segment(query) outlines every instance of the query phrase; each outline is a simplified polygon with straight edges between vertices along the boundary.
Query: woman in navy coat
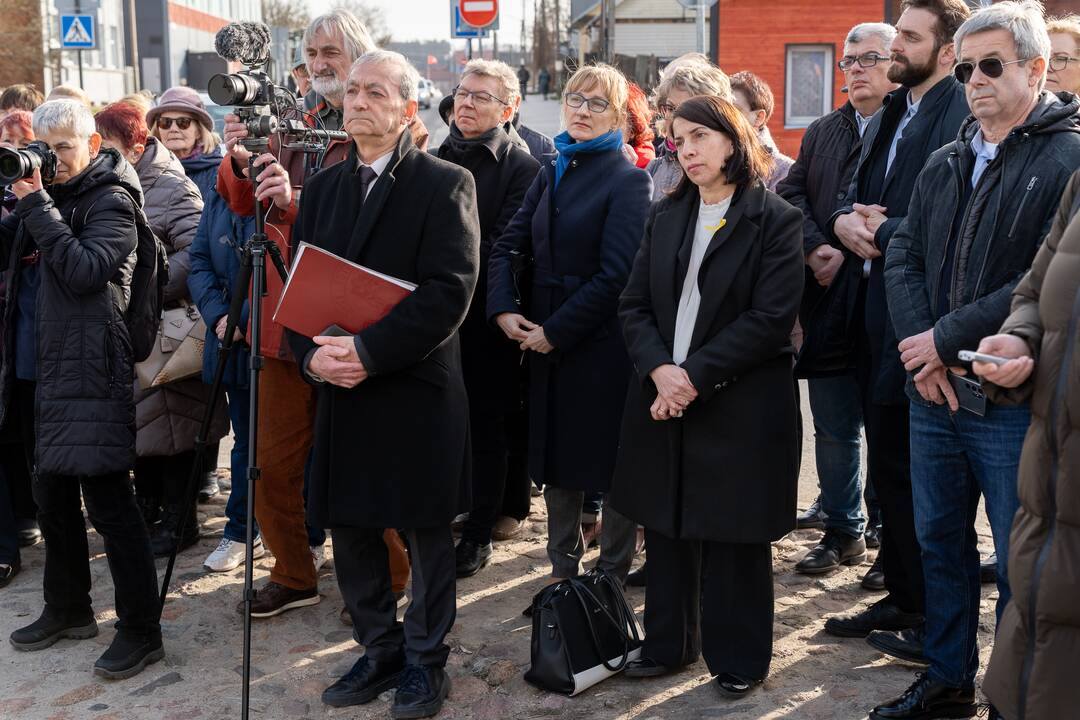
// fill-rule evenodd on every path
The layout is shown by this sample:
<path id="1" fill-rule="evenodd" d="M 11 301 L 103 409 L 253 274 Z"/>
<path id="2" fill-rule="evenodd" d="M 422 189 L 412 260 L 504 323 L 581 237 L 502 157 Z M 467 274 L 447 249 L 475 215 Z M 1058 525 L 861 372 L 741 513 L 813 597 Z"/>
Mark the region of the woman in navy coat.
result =
<path id="1" fill-rule="evenodd" d="M 549 555 L 555 580 L 576 576 L 584 549 L 580 528 L 582 500 L 586 492 L 608 492 L 613 476 L 624 397 L 631 372 L 617 316 L 618 298 L 625 285 L 641 238 L 652 193 L 649 175 L 625 161 L 620 128 L 626 115 L 628 81 L 610 65 L 581 67 L 568 81 L 563 98 L 563 120 L 567 130 L 555 139 L 558 157 L 541 171 L 510 224 L 494 246 L 490 259 L 487 315 L 528 353 L 530 418 L 529 467 L 533 482 L 544 488 L 549 518 Z M 635 526 L 605 509 L 600 566 L 624 579 L 632 560 Z M 533 257 L 529 272 L 515 275 L 514 252 Z"/>

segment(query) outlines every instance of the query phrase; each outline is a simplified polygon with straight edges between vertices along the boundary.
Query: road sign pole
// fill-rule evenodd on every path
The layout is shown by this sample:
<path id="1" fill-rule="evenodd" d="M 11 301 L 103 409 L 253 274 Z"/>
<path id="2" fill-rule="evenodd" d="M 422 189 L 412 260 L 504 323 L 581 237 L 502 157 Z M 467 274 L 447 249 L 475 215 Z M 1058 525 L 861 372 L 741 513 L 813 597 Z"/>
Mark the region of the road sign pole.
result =
<path id="1" fill-rule="evenodd" d="M 82 50 L 77 50 L 77 58 L 79 78 L 79 85 L 80 89 L 85 89 L 84 84 L 83 67 L 83 63 Z"/>
<path id="2" fill-rule="evenodd" d="M 705 14 L 706 9 L 704 4 L 698 4 L 697 9 L 696 27 L 697 33 L 697 51 L 704 54 L 708 54 L 708 48 L 706 44 Z"/>

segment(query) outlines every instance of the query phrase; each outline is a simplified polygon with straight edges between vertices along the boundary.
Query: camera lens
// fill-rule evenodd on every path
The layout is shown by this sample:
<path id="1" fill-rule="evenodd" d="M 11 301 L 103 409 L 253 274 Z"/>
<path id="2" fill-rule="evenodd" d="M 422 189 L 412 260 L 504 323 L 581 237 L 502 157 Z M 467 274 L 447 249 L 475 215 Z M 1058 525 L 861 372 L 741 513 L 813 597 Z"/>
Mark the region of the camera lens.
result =
<path id="1" fill-rule="evenodd" d="M 260 86 L 255 79 L 243 74 L 216 74 L 209 80 L 207 92 L 216 104 L 225 106 L 232 105 L 237 106 L 250 105 L 259 96 Z"/>
<path id="2" fill-rule="evenodd" d="M 35 167 L 40 167 L 40 158 L 37 154 L 22 150 L 14 150 L 7 148 L 0 148 L 0 184 L 8 185 L 32 174 Z"/>

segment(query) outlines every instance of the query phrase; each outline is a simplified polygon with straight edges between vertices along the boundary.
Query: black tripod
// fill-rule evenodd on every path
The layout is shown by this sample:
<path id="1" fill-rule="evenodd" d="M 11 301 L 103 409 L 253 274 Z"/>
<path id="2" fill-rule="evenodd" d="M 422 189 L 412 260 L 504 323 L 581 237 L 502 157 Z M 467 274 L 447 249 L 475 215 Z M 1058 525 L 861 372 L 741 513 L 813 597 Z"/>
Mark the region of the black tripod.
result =
<path id="1" fill-rule="evenodd" d="M 259 375 L 263 365 L 260 344 L 263 318 L 261 298 L 266 294 L 266 256 L 270 257 L 276 270 L 284 282 L 287 276 L 287 270 L 277 244 L 269 241 L 265 232 L 265 215 L 256 201 L 255 210 L 255 232 L 244 248 L 242 266 L 233 288 L 223 341 L 218 356 L 209 398 L 195 443 L 195 458 L 188 480 L 184 501 L 186 505 L 182 518 L 188 518 L 196 501 L 196 483 L 200 474 L 215 407 L 219 398 L 226 365 L 234 345 L 234 336 L 250 286 L 251 291 L 249 344 L 251 348 L 249 371 L 250 399 L 249 405 L 248 460 L 247 484 L 245 570 L 243 591 L 244 613 L 242 676 L 242 719 L 247 720 L 249 712 L 251 649 L 251 604 L 254 597 L 253 580 L 254 502 L 257 481 L 260 476 L 257 455 Z M 268 149 L 268 141 L 264 139 L 246 139 L 240 142 L 252 153 L 247 164 L 254 193 L 257 189 L 257 169 L 254 163 L 257 156 Z M 167 565 L 160 596 L 163 611 L 179 545 L 178 533 L 184 523 L 179 523 L 173 533 L 173 548 Z"/>

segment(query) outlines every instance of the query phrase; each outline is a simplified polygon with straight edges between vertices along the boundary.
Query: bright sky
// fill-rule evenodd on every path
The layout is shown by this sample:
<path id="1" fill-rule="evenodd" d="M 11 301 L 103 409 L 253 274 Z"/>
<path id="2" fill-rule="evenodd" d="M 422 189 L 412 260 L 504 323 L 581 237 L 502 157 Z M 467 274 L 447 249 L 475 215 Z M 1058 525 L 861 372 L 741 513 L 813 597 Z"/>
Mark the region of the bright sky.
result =
<path id="1" fill-rule="evenodd" d="M 383 10 L 394 39 L 401 40 L 450 39 L 450 0 L 368 0 Z M 500 43 L 517 45 L 520 38 L 523 0 L 500 0 Z M 333 0 L 308 0 L 310 11 L 315 14 L 327 11 L 335 4 Z M 525 0 L 524 4 L 531 14 L 533 1 Z M 531 17 L 527 22 L 531 25 Z"/>

